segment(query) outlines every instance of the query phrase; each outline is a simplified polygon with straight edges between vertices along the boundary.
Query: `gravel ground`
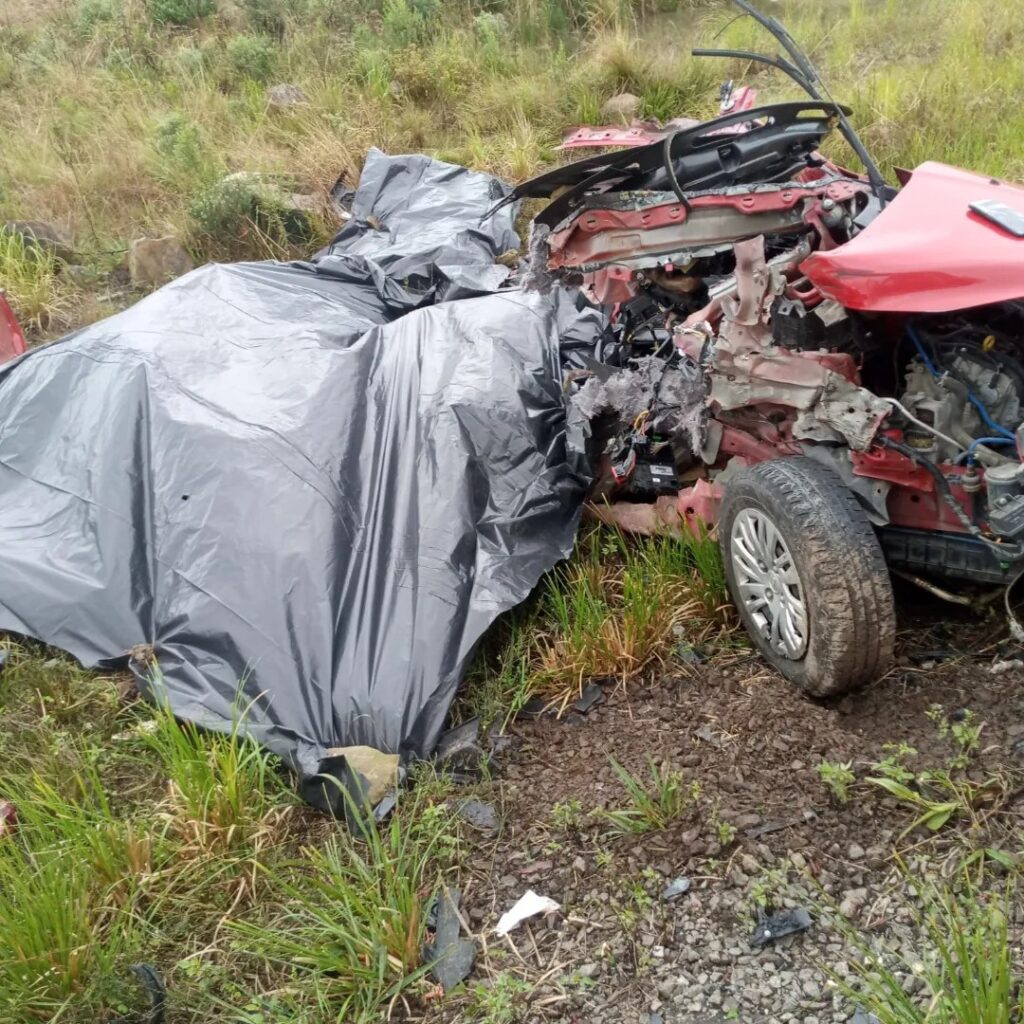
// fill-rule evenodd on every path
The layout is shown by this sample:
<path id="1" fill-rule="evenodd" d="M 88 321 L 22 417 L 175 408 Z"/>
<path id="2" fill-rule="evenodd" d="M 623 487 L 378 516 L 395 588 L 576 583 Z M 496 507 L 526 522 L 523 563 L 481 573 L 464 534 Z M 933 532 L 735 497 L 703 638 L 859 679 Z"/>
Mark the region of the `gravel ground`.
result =
<path id="1" fill-rule="evenodd" d="M 967 707 L 984 726 L 967 774 L 977 780 L 999 772 L 1012 781 L 1009 795 L 971 837 L 975 845 L 1019 846 L 1024 814 L 1019 772 L 1024 768 L 1024 666 L 993 672 L 990 665 L 1007 654 L 974 626 L 908 624 L 901 638 L 899 668 L 865 691 L 828 703 L 811 703 L 749 653 L 665 676 L 649 684 L 606 689 L 603 700 L 585 715 L 518 721 L 500 746 L 494 778 L 475 792 L 494 803 L 501 824 L 496 834 L 470 830 L 474 847 L 463 881 L 464 915 L 481 948 L 466 995 L 450 995 L 427 1015 L 432 1021 L 560 1021 L 598 1024 L 745 1021 L 847 1022 L 854 1011 L 835 991 L 827 972 L 849 977 L 851 961 L 863 954 L 848 937 L 850 929 L 913 963 L 920 955 L 907 876 L 894 866 L 894 849 L 906 856 L 910 878 L 948 869 L 964 856 L 963 828 L 951 827 L 929 840 L 898 836 L 913 818 L 908 808 L 865 783 L 855 786 L 846 805 L 838 803 L 816 773 L 820 761 L 853 761 L 860 777 L 888 743 L 909 743 L 920 753 L 908 763 L 917 769 L 947 766 L 957 751 L 927 712 L 937 703 L 950 714 Z M 700 794 L 678 821 L 641 836 L 614 837 L 592 811 L 627 803 L 610 758 L 637 774 L 648 773 L 648 755 L 700 783 Z M 809 930 L 756 949 L 750 939 L 764 905 L 776 909 L 806 907 L 813 917 Z M 559 901 L 562 913 L 532 920 L 502 939 L 493 935 L 496 921 L 528 888 Z M 687 877 L 690 890 L 668 901 L 661 896 L 668 882 Z M 905 985 L 910 992 L 922 982 L 908 970 Z"/>

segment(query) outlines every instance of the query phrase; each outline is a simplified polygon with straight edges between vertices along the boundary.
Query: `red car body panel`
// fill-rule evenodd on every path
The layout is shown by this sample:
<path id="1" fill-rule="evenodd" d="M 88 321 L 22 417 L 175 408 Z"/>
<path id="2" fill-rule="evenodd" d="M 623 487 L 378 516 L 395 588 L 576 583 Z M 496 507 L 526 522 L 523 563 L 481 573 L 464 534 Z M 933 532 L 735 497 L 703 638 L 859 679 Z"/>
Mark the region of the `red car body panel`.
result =
<path id="1" fill-rule="evenodd" d="M 930 313 L 950 312 L 1024 297 L 1024 238 L 1017 237 L 970 210 L 969 203 L 987 199 L 999 200 L 1024 215 L 1024 188 L 934 162 L 926 162 L 916 169 L 907 184 L 876 219 L 849 242 L 833 250 L 814 252 L 800 267 L 823 294 L 850 309 L 875 312 Z"/>
<path id="2" fill-rule="evenodd" d="M 15 316 L 1 290 L 0 293 L 0 365 L 25 352 L 27 347 L 23 334 Z"/>

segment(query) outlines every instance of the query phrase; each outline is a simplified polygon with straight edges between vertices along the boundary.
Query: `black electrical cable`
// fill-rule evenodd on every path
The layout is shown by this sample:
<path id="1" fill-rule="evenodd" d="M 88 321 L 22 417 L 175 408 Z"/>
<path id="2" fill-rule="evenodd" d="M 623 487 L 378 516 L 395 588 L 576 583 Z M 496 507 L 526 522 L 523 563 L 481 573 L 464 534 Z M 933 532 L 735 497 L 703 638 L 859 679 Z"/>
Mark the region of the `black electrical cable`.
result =
<path id="1" fill-rule="evenodd" d="M 879 443 L 910 458 L 913 463 L 922 467 L 932 476 L 935 481 L 941 496 L 969 533 L 1004 559 L 1014 561 L 1024 558 L 1024 550 L 1018 545 L 996 543 L 986 538 L 952 493 L 949 484 L 941 470 L 935 463 L 910 447 L 882 434 L 878 439 Z"/>
<path id="2" fill-rule="evenodd" d="M 666 135 L 663 146 L 663 158 L 665 170 L 674 192 L 688 214 L 692 211 L 691 205 L 679 182 L 675 171 L 671 153 L 672 143 L 676 136 L 687 129 L 681 129 Z"/>

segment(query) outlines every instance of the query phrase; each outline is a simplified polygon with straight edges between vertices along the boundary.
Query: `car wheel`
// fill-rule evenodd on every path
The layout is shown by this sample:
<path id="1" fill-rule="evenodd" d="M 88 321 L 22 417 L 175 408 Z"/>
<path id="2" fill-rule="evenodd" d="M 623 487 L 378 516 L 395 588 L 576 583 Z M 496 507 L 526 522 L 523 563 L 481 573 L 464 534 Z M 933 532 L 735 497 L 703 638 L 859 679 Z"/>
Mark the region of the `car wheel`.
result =
<path id="1" fill-rule="evenodd" d="M 833 472 L 808 458 L 796 457 L 764 462 L 739 472 L 728 482 L 719 519 L 719 537 L 728 587 L 742 620 L 762 655 L 783 674 L 814 697 L 837 694 L 880 677 L 892 664 L 896 619 L 891 583 L 878 539 L 858 500 Z"/>

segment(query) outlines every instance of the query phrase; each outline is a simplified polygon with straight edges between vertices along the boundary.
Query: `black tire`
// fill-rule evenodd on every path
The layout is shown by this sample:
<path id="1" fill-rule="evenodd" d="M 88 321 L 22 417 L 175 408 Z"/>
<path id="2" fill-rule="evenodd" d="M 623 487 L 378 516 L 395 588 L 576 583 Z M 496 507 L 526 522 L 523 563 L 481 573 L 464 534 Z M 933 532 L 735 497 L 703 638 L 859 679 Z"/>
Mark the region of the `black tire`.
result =
<path id="1" fill-rule="evenodd" d="M 765 659 L 810 695 L 824 698 L 877 679 L 889 669 L 893 659 L 895 616 L 892 588 L 879 540 L 855 496 L 832 471 L 806 457 L 794 457 L 763 462 L 736 474 L 727 484 L 718 524 L 719 537 L 728 587 L 744 624 Z M 762 577 L 763 559 L 752 565 L 751 552 L 772 551 L 775 558 Z M 773 538 L 771 526 L 782 543 Z"/>

